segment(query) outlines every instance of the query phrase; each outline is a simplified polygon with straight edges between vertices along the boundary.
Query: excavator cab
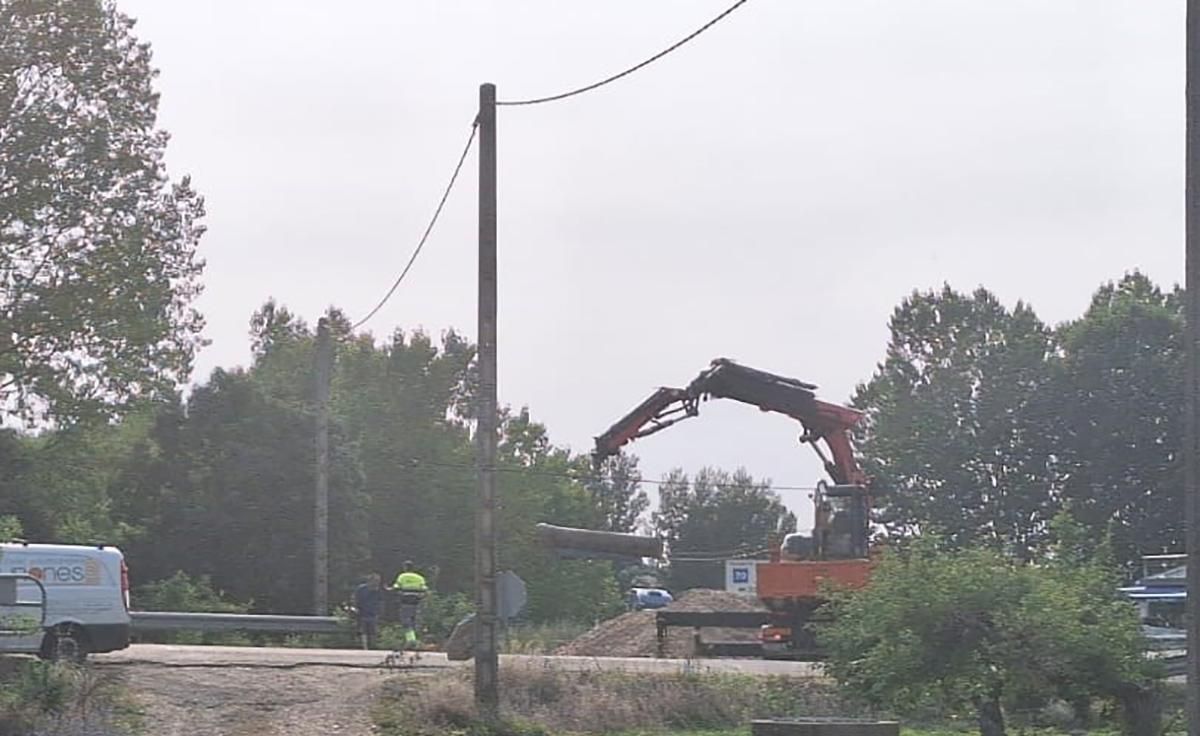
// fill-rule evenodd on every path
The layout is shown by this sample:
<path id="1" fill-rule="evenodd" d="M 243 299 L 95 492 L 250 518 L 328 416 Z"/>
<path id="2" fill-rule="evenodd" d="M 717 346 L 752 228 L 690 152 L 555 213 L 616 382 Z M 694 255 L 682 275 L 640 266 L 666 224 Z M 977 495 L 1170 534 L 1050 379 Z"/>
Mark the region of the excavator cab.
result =
<path id="1" fill-rule="evenodd" d="M 789 561 L 804 561 L 862 559 L 868 557 L 869 528 L 867 522 L 868 511 L 865 487 L 855 485 L 830 486 L 822 480 L 813 495 L 816 512 L 814 529 L 785 535 L 780 548 L 780 558 Z"/>

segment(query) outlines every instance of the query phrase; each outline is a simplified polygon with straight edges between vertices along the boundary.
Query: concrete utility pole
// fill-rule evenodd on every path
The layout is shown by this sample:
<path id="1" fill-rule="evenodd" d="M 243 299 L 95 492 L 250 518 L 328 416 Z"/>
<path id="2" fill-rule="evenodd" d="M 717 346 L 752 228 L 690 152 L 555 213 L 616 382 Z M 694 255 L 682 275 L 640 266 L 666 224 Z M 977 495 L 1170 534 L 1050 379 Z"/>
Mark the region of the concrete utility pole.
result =
<path id="1" fill-rule="evenodd" d="M 495 472 L 497 445 L 497 296 L 496 113 L 496 90 L 494 84 L 482 84 L 479 91 L 479 125 L 478 314 L 479 388 L 477 428 L 477 454 L 479 493 L 476 523 L 475 555 L 477 584 L 474 655 L 475 663 L 475 700 L 482 717 L 493 719 L 498 715 L 497 597 L 496 592 L 497 548 Z"/>
<path id="2" fill-rule="evenodd" d="M 1188 0 L 1186 24 L 1186 123 L 1185 234 L 1186 341 L 1187 346 L 1185 477 L 1188 564 L 1187 568 L 1188 660 L 1188 731 L 1190 736 L 1200 736 L 1200 0 Z"/>
<path id="3" fill-rule="evenodd" d="M 314 504 L 314 592 L 313 607 L 314 615 L 323 616 L 328 615 L 328 505 L 329 451 L 328 434 L 330 390 L 333 361 L 333 343 L 326 318 L 321 318 L 318 322 L 314 359 L 316 419 L 315 424 L 316 474 Z"/>

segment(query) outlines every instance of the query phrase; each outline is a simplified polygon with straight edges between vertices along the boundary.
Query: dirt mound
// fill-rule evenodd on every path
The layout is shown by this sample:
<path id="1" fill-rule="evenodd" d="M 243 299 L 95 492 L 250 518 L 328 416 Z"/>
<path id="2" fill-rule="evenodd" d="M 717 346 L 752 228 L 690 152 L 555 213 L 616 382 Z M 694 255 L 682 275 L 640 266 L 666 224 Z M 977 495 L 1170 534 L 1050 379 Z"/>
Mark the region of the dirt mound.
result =
<path id="1" fill-rule="evenodd" d="M 750 595 L 719 590 L 705 589 L 693 589 L 685 592 L 668 606 L 669 610 L 706 612 L 711 611 L 765 611 L 766 609 L 757 598 Z"/>
<path id="2" fill-rule="evenodd" d="M 657 653 L 655 610 L 630 612 L 604 622 L 553 652 L 558 655 L 571 656 L 639 657 L 654 657 Z M 691 611 L 730 611 L 765 610 L 754 597 L 717 590 L 695 589 L 686 592 L 678 599 L 668 606 L 668 610 Z M 673 628 L 668 630 L 666 657 L 685 658 L 695 655 L 692 629 Z M 757 631 L 745 629 L 715 629 L 705 628 L 700 631 L 704 641 L 754 641 L 757 637 Z"/>

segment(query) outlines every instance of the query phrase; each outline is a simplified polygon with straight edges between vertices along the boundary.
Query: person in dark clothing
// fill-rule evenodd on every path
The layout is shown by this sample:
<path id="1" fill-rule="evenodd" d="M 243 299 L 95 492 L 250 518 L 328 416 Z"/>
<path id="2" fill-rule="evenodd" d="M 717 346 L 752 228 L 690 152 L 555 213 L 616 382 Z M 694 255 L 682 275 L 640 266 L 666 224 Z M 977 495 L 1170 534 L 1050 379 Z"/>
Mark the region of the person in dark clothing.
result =
<path id="1" fill-rule="evenodd" d="M 354 593 L 354 605 L 357 612 L 357 624 L 359 637 L 364 649 L 372 649 L 375 645 L 379 628 L 379 620 L 382 612 L 383 602 L 383 590 L 381 586 L 381 577 L 374 572 L 366 576 L 365 581 L 357 587 Z"/>

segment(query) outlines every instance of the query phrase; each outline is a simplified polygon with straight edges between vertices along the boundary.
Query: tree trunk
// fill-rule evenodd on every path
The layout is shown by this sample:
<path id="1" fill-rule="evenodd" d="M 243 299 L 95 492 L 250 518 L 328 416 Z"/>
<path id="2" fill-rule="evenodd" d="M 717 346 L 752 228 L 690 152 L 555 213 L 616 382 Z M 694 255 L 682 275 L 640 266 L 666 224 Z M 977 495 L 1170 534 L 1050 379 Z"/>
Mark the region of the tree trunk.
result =
<path id="1" fill-rule="evenodd" d="M 981 736 L 1005 736 L 1005 723 L 998 696 L 993 694 L 986 697 L 977 695 L 974 700 Z"/>
<path id="2" fill-rule="evenodd" d="M 1148 685 L 1132 685 L 1125 688 L 1118 694 L 1121 709 L 1122 733 L 1128 736 L 1159 736 L 1162 732 L 1162 705 L 1160 688 L 1153 684 Z"/>

